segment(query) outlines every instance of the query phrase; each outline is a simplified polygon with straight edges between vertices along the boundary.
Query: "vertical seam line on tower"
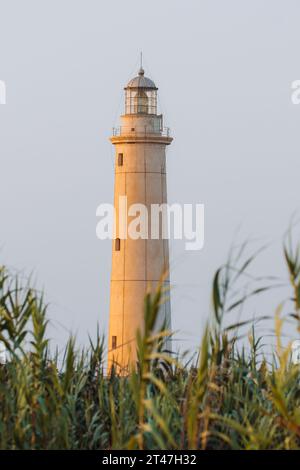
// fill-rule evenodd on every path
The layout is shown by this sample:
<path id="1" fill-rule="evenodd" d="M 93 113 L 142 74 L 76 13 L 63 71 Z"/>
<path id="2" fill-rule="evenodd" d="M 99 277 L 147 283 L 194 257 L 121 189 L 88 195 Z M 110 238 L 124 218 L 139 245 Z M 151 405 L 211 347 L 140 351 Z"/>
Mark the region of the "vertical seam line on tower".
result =
<path id="1" fill-rule="evenodd" d="M 163 167 L 166 161 L 166 157 L 165 152 L 164 150 L 163 157 L 164 159 L 161 164 L 161 200 L 163 205 L 164 203 L 163 184 L 163 175 L 162 170 L 163 172 Z M 163 237 L 163 219 L 161 228 L 162 232 L 161 233 L 163 246 L 163 250 L 164 270 L 164 275 L 165 273 L 166 267 L 165 248 L 165 241 Z M 166 305 L 164 305 L 164 310 L 165 322 L 166 320 Z M 167 196 L 166 199 L 167 201 Z"/>
<path id="2" fill-rule="evenodd" d="M 146 145 L 144 145 L 144 186 L 145 186 L 144 190 L 145 204 L 147 208 L 147 188 L 146 167 Z M 145 279 L 147 279 L 147 247 L 148 249 L 147 239 L 145 239 Z M 149 229 L 149 219 L 148 221 L 148 231 Z M 145 288 L 147 288 L 147 282 L 144 284 L 146 284 Z M 149 238 L 149 233 L 148 236 Z"/>
<path id="3" fill-rule="evenodd" d="M 124 246 L 123 265 L 123 296 L 122 315 L 122 356 L 121 354 L 122 359 L 122 363 L 123 365 L 124 351 L 124 316 L 125 292 L 125 259 L 126 241 L 126 237 L 125 235 L 124 242 Z M 124 184 L 125 194 L 127 197 L 126 178 L 126 171 L 124 171 Z M 127 230 L 127 219 L 126 221 L 126 232 Z M 127 213 L 126 215 L 126 220 L 127 218 Z"/>

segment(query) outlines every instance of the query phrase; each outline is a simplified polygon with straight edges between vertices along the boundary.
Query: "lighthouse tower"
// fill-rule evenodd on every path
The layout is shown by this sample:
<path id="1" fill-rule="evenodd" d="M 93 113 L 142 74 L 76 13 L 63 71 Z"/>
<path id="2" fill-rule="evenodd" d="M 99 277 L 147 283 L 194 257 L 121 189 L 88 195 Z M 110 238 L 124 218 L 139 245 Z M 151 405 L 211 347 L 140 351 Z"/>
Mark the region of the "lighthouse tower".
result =
<path id="1" fill-rule="evenodd" d="M 149 289 L 154 290 L 164 274 L 164 283 L 168 285 L 169 259 L 168 239 L 163 239 L 161 229 L 156 239 L 151 239 L 151 205 L 167 203 L 166 164 L 166 146 L 172 142 L 168 129 L 164 128 L 162 115 L 157 113 L 157 88 L 154 82 L 145 76 L 142 66 L 136 77 L 129 81 L 125 89 L 125 114 L 120 117 L 120 127 L 114 130 L 111 141 L 115 147 L 115 176 L 114 205 L 116 213 L 115 240 L 113 239 L 110 304 L 110 317 L 108 351 L 108 368 L 114 363 L 121 372 L 126 373 L 130 365 L 136 361 L 136 332 L 138 328 L 142 329 L 144 317 L 144 296 Z M 128 215 L 128 210 L 132 204 L 143 204 L 148 209 L 148 238 L 132 238 L 124 236 L 124 227 L 127 228 L 133 218 Z M 160 318 L 170 329 L 171 321 L 170 300 L 166 299 L 159 312 Z M 119 211 L 124 212 L 125 195 L 127 204 L 127 210 L 123 218 Z"/>

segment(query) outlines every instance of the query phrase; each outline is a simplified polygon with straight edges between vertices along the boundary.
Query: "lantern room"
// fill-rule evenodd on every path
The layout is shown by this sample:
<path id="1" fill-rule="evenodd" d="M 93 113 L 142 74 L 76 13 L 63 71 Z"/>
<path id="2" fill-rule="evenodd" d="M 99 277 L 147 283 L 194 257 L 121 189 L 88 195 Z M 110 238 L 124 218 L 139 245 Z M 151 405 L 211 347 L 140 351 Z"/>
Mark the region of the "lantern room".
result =
<path id="1" fill-rule="evenodd" d="M 137 76 L 131 80 L 129 82 L 125 88 L 125 114 L 136 114 L 157 115 L 157 91 L 158 89 L 155 84 L 152 80 L 144 76 L 144 71 L 142 67 L 141 67 Z"/>

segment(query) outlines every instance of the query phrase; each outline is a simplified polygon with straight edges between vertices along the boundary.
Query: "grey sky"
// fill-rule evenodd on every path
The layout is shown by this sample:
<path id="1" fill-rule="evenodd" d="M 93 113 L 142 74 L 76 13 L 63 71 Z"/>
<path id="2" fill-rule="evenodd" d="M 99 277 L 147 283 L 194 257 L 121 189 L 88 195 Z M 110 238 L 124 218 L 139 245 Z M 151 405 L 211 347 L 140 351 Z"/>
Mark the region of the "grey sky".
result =
<path id="1" fill-rule="evenodd" d="M 291 104 L 291 82 L 300 78 L 299 47 L 300 3 L 296 0 L 233 0 L 203 1 L 153 0 L 149 2 L 135 0 L 104 2 L 94 0 L 0 1 L 0 78 L 7 84 L 7 105 L 0 105 L 0 149 L 1 171 L 0 196 L 0 233 L 1 261 L 15 268 L 34 272 L 50 303 L 51 335 L 60 346 L 67 335 L 64 326 L 77 334 L 79 343 L 86 344 L 88 331 L 93 335 L 97 322 L 106 330 L 109 310 L 110 242 L 97 240 L 95 234 L 96 221 L 95 212 L 99 203 L 112 201 L 113 189 L 112 147 L 108 140 L 111 130 L 123 108 L 123 86 L 137 72 L 140 49 L 144 54 L 144 67 L 147 75 L 157 83 L 165 125 L 171 126 L 174 142 L 168 150 L 168 189 L 170 202 L 206 204 L 205 249 L 200 252 L 186 252 L 182 242 L 171 243 L 173 325 L 188 348 L 197 345 L 208 310 L 212 273 L 224 260 L 238 226 L 242 224 L 240 239 L 256 236 L 272 244 L 257 265 L 257 273 L 286 276 L 280 252 L 282 235 L 299 203 L 299 139 L 300 107 Z M 281 294 L 264 300 L 267 313 L 273 312 Z"/>

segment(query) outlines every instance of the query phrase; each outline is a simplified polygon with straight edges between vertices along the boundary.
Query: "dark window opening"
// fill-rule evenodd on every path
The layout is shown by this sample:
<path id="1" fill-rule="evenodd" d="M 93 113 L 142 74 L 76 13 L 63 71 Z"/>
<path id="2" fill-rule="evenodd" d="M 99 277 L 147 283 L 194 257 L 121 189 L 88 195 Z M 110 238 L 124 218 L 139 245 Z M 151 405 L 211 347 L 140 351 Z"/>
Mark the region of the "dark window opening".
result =
<path id="1" fill-rule="evenodd" d="M 120 251 L 120 238 L 116 238 L 115 241 L 115 251 Z"/>
<path id="2" fill-rule="evenodd" d="M 116 349 L 117 347 L 117 336 L 112 336 L 112 349 Z"/>
<path id="3" fill-rule="evenodd" d="M 131 128 L 131 131 L 134 132 L 135 130 L 135 128 Z"/>
<path id="4" fill-rule="evenodd" d="M 118 156 L 118 166 L 123 166 L 123 153 L 119 153 Z"/>

